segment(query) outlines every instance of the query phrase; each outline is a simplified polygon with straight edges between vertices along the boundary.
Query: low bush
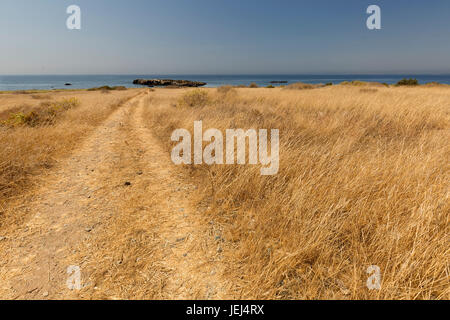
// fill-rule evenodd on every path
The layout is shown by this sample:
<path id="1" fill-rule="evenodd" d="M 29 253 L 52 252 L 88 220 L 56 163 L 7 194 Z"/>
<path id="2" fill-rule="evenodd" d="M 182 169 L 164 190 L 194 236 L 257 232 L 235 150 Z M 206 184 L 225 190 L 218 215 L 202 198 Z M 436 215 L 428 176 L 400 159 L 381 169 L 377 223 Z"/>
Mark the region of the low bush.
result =
<path id="1" fill-rule="evenodd" d="M 207 91 L 199 89 L 195 89 L 190 91 L 189 91 L 183 95 L 180 99 L 178 104 L 179 106 L 192 107 L 202 107 L 206 105 L 209 101 L 209 96 Z"/>
<path id="2" fill-rule="evenodd" d="M 415 86 L 419 85 L 419 83 L 417 79 L 412 79 L 414 78 L 407 79 L 405 78 L 399 81 L 398 81 L 396 85 L 399 86 Z"/>
<path id="3" fill-rule="evenodd" d="M 233 99 L 238 96 L 237 90 L 232 86 L 226 85 L 228 86 L 222 86 L 217 88 L 217 95 L 220 100 L 226 100 Z"/>
<path id="4" fill-rule="evenodd" d="M 45 125 L 52 125 L 55 121 L 58 116 L 70 109 L 77 107 L 80 103 L 78 99 L 74 98 L 70 98 L 55 102 L 43 102 L 37 107 L 30 111 L 23 110 L 15 112 L 10 113 L 6 120 L 0 121 L 0 125 L 11 128 L 16 127 L 26 126 L 33 127 Z"/>
<path id="5" fill-rule="evenodd" d="M 226 86 L 221 86 L 217 88 L 217 92 L 220 94 L 227 94 L 236 90 L 231 86 L 229 85 L 224 85 Z"/>
<path id="6" fill-rule="evenodd" d="M 358 86 L 360 87 L 367 86 L 382 87 L 386 85 L 378 82 L 371 82 L 355 80 L 353 81 L 344 81 L 340 83 L 340 85 L 353 86 Z"/>

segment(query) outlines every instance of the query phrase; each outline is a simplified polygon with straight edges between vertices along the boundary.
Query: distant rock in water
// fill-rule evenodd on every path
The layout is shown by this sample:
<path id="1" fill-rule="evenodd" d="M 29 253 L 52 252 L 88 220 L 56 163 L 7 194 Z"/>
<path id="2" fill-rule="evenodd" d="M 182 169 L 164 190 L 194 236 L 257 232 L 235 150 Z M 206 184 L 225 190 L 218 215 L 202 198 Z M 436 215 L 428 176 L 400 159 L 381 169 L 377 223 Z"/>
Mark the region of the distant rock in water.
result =
<path id="1" fill-rule="evenodd" d="M 73 84 L 69 83 L 65 83 L 65 86 L 71 86 Z"/>
<path id="2" fill-rule="evenodd" d="M 287 81 L 272 81 L 269 83 L 274 84 L 285 84 L 289 82 Z"/>
<path id="3" fill-rule="evenodd" d="M 203 82 L 184 80 L 161 79 L 148 79 L 150 80 L 142 79 L 137 79 L 133 81 L 133 84 L 149 86 L 150 87 L 157 86 L 161 86 L 165 87 L 169 86 L 182 87 L 199 87 L 204 86 L 208 83 Z"/>

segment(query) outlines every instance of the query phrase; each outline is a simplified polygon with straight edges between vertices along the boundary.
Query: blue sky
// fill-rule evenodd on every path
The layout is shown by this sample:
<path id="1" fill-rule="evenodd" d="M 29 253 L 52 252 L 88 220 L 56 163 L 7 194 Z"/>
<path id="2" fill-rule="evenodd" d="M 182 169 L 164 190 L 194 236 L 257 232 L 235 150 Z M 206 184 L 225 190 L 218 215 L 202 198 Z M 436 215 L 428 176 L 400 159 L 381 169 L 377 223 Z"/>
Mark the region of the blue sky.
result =
<path id="1" fill-rule="evenodd" d="M 450 0 L 368 0 L 279 0 L 275 1 L 253 0 L 66 0 L 0 0 L 0 74 L 267 74 L 412 73 L 450 73 Z M 382 12 L 382 30 L 369 31 L 366 26 L 366 8 L 372 4 L 380 5 Z M 65 23 L 67 18 L 66 9 L 71 4 L 80 5 L 82 12 L 82 30 L 68 30 Z"/>

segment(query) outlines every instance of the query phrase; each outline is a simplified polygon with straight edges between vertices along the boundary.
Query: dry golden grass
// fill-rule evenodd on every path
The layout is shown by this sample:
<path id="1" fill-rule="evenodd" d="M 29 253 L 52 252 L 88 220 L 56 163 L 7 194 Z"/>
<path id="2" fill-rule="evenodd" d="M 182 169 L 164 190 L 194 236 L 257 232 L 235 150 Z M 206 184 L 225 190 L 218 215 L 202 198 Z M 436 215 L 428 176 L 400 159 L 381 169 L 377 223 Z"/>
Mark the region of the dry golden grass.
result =
<path id="1" fill-rule="evenodd" d="M 178 102 L 178 105 L 182 107 L 204 107 L 209 101 L 209 96 L 207 91 L 203 89 L 195 89 L 188 92 L 181 97 Z"/>
<path id="2" fill-rule="evenodd" d="M 16 127 L 27 126 L 32 127 L 52 125 L 68 111 L 79 106 L 80 104 L 79 100 L 75 98 L 70 98 L 54 102 L 50 101 L 42 102 L 36 107 L 22 106 L 22 108 L 18 108 L 13 112 L 9 110 L 0 113 L 0 126 L 12 128 Z M 6 120 L 1 118 L 6 116 Z"/>
<path id="3" fill-rule="evenodd" d="M 322 84 L 311 84 L 299 82 L 295 83 L 293 83 L 286 86 L 282 89 L 289 90 L 299 90 L 314 89 L 324 87 L 324 85 Z"/>
<path id="4" fill-rule="evenodd" d="M 449 154 L 450 89 L 444 86 L 398 87 L 344 85 L 305 90 L 292 90 L 256 88 L 184 89 L 153 89 L 148 91 L 149 103 L 144 115 L 149 127 L 169 153 L 173 145 L 169 138 L 174 130 L 180 128 L 192 130 L 194 121 L 202 119 L 204 130 L 211 128 L 280 129 L 280 170 L 276 176 L 260 176 L 260 166 L 185 166 L 185 175 L 196 184 L 198 214 L 204 211 L 202 228 L 214 228 L 212 238 L 220 243 L 220 250 L 213 257 L 224 264 L 215 280 L 227 283 L 225 297 L 264 299 L 450 299 L 449 272 Z M 92 144 L 109 145 L 110 164 L 98 164 L 98 176 L 82 176 L 90 183 L 109 188 L 97 189 L 101 206 L 94 206 L 91 212 L 73 212 L 84 218 L 101 212 L 104 200 L 120 210 L 112 219 L 103 221 L 103 229 L 86 238 L 86 249 L 75 253 L 82 258 L 96 257 L 87 263 L 90 279 L 102 288 L 89 287 L 81 298 L 170 298 L 164 290 L 173 279 L 192 279 L 187 292 L 201 292 L 201 272 L 178 275 L 174 273 L 185 271 L 186 258 L 179 260 L 165 245 L 173 229 L 182 229 L 176 220 L 170 221 L 183 195 L 190 198 L 192 193 L 175 193 L 180 182 L 168 181 L 173 166 L 150 138 L 142 129 L 140 102 L 117 115 L 119 124 L 108 132 L 116 132 L 112 138 L 97 131 Z M 10 201 L 19 209 L 24 193 L 40 180 L 35 178 L 58 160 L 71 154 L 85 137 L 102 123 L 120 104 L 143 90 L 112 91 L 108 95 L 100 91 L 0 94 L 0 118 L 16 112 L 31 112 L 41 105 L 76 98 L 81 104 L 65 111 L 48 125 L 0 127 L 0 231 L 18 227 L 26 217 L 13 213 L 33 211 L 33 207 L 19 210 L 3 210 Z M 372 264 L 381 268 L 381 291 L 368 291 L 366 270 Z M 201 231 L 189 247 L 193 257 L 199 257 L 207 242 Z M 114 188 L 145 167 L 142 181 L 133 181 L 133 188 Z M 141 271 L 152 276 L 144 278 Z M 155 149 L 144 157 L 151 147 Z M 80 197 L 76 188 L 74 195 Z"/>
<path id="5" fill-rule="evenodd" d="M 7 224 L 16 223 L 23 218 L 4 211 L 7 201 L 20 199 L 23 193 L 27 189 L 35 182 L 32 177 L 51 167 L 57 159 L 69 154 L 89 132 L 99 125 L 108 115 L 125 101 L 137 94 L 137 90 L 115 92 L 113 94 L 105 96 L 98 92 L 69 91 L 45 94 L 50 102 L 40 102 L 28 94 L 6 94 L 0 95 L 0 121 L 16 115 L 35 115 L 32 126 L 22 121 L 17 121 L 24 125 L 0 126 L 0 182 L 0 228 Z M 55 107 L 63 107 L 67 105 L 57 103 L 71 100 L 79 102 L 79 106 L 58 111 L 58 116 L 47 117 L 51 115 L 47 111 Z M 45 120 L 52 120 L 39 122 L 39 116 L 45 116 Z"/>
<path id="6" fill-rule="evenodd" d="M 224 241 L 224 254 L 228 267 L 226 275 L 240 279 L 235 285 L 235 297 L 265 299 L 450 299 L 449 198 L 449 133 L 450 90 L 446 88 L 386 88 L 378 85 L 377 90 L 361 91 L 359 86 L 333 86 L 312 90 L 252 89 L 236 89 L 237 95 L 226 96 L 220 91 L 210 90 L 210 104 L 197 108 L 174 106 L 187 90 L 157 90 L 150 94 L 151 106 L 147 113 L 149 125 L 169 151 L 174 144 L 169 140 L 173 130 L 179 128 L 193 129 L 193 121 L 203 120 L 203 128 L 217 128 L 223 131 L 228 128 L 280 129 L 280 169 L 277 176 L 260 176 L 259 166 L 185 166 L 199 186 L 199 205 L 211 207 L 206 216 L 221 226 Z M 365 283 L 369 276 L 366 271 L 371 264 L 381 268 L 381 290 L 369 291 Z"/>

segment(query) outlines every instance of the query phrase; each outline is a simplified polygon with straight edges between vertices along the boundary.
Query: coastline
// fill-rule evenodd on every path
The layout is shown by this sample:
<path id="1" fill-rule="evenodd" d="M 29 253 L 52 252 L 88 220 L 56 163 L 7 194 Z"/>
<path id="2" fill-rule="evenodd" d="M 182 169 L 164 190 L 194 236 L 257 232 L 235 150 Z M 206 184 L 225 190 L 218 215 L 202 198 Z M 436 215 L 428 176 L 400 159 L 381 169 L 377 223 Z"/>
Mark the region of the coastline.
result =
<path id="1" fill-rule="evenodd" d="M 128 88 L 139 88 L 143 86 L 132 84 L 135 79 L 182 79 L 192 81 L 206 82 L 205 87 L 213 88 L 225 85 L 238 86 L 248 86 L 252 83 L 256 83 L 259 87 L 288 85 L 294 83 L 299 82 L 311 84 L 330 83 L 334 85 L 344 82 L 355 81 L 386 83 L 390 85 L 394 84 L 404 78 L 414 78 L 418 80 L 420 84 L 435 82 L 446 84 L 450 84 L 450 75 L 421 75 L 419 74 L 379 75 L 279 75 L 275 74 L 271 75 L 178 75 L 4 75 L 0 75 L 0 92 L 24 90 L 66 90 L 86 89 L 104 86 L 124 86 Z M 70 82 L 70 86 L 65 85 Z"/>

